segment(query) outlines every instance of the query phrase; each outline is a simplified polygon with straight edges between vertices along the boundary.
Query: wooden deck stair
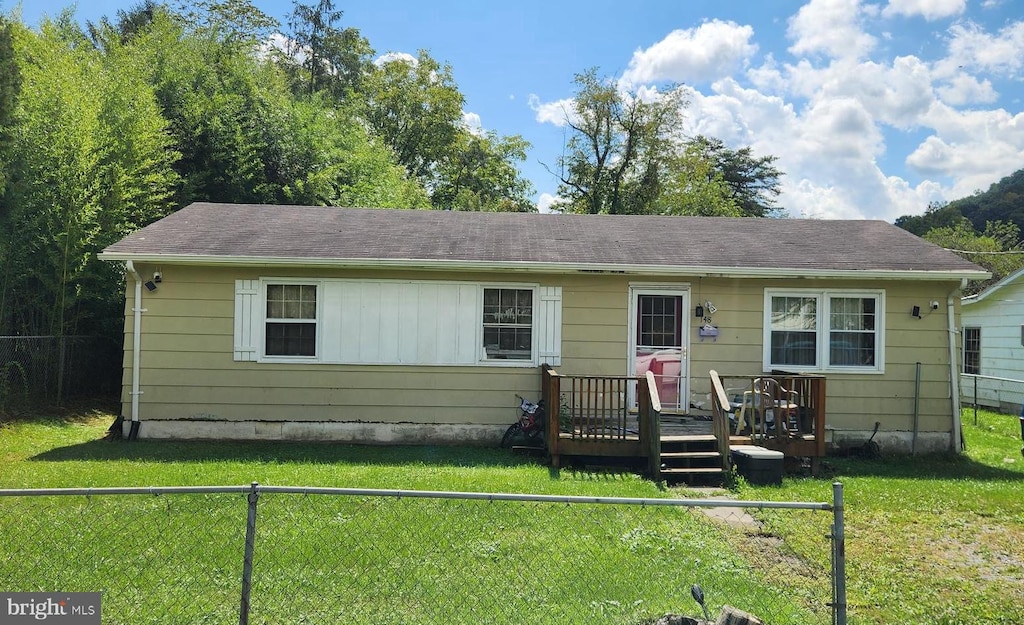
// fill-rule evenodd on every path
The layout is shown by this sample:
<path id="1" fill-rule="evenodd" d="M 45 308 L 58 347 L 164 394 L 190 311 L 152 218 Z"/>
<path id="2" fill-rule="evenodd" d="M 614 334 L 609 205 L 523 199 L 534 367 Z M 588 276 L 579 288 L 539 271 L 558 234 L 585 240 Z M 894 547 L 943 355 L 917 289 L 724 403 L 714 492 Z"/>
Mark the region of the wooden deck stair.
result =
<path id="1" fill-rule="evenodd" d="M 675 482 L 683 481 L 692 484 L 720 484 L 723 476 L 722 457 L 718 450 L 715 435 L 699 435 L 661 436 L 661 475 L 666 481 Z"/>

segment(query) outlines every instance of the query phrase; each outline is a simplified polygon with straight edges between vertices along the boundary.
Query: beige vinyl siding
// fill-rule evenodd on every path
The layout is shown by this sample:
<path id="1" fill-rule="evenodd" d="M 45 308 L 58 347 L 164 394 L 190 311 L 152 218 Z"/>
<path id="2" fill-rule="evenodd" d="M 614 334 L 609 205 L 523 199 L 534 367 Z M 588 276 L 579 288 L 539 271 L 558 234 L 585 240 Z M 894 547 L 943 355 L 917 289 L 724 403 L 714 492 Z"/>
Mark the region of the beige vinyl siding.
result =
<path id="1" fill-rule="evenodd" d="M 911 431 L 913 424 L 916 362 L 922 362 L 919 408 L 919 431 L 949 432 L 952 425 L 946 299 L 959 285 L 955 282 L 776 280 L 702 280 L 693 283 L 693 303 L 711 300 L 719 311 L 712 317 L 721 332 L 716 342 L 700 341 L 695 323 L 691 331 L 691 398 L 703 401 L 708 390 L 707 371 L 713 368 L 726 375 L 754 376 L 768 372 L 762 371 L 763 301 L 765 288 L 792 288 L 884 290 L 885 306 L 884 332 L 885 348 L 884 373 L 823 373 L 827 379 L 828 424 L 838 430 L 870 431 L 878 420 L 882 430 Z M 923 319 L 917 319 L 910 315 L 913 305 L 922 306 Z M 934 300 L 940 301 L 940 309 L 929 314 L 928 303 Z"/>
<path id="2" fill-rule="evenodd" d="M 562 287 L 561 372 L 569 374 L 625 375 L 629 366 L 629 285 L 635 283 L 690 289 L 689 371 L 692 398 L 699 400 L 708 392 L 707 373 L 712 368 L 726 375 L 761 375 L 764 288 L 884 289 L 885 293 L 885 360 L 883 373 L 827 373 L 828 424 L 838 430 L 869 431 L 878 420 L 884 430 L 909 431 L 913 422 L 915 362 L 922 362 L 919 428 L 923 432 L 948 432 L 952 424 L 945 299 L 958 285 L 952 282 L 697 279 L 686 280 L 606 274 L 541 275 L 369 270 L 349 271 L 286 269 L 181 267 L 164 265 L 162 282 L 153 294 L 143 290 L 142 363 L 140 409 L 141 419 L 318 420 L 502 425 L 516 418 L 516 393 L 532 398 L 539 397 L 539 368 L 533 367 L 350 365 L 331 364 L 233 362 L 234 280 L 265 277 L 429 280 L 492 283 L 532 283 Z M 130 405 L 133 286 L 129 280 L 126 308 L 123 409 L 128 416 Z M 699 340 L 693 306 L 710 300 L 718 310 L 712 318 L 720 333 L 716 340 Z M 913 305 L 922 306 L 922 320 L 909 315 Z M 137 266 L 142 276 L 150 276 L 155 266 Z M 927 310 L 932 299 L 941 302 L 939 311 Z"/>
<path id="3" fill-rule="evenodd" d="M 516 417 L 517 393 L 535 399 L 539 396 L 539 369 L 532 367 L 354 365 L 307 363 L 274 363 L 234 362 L 233 357 L 233 325 L 235 280 L 264 277 L 381 279 L 495 282 L 495 276 L 404 272 L 333 272 L 300 270 L 275 271 L 163 266 L 163 281 L 156 292 L 143 291 L 142 356 L 140 411 L 142 419 L 189 419 L 339 421 L 500 424 L 509 423 Z M 130 409 L 132 314 L 134 288 L 129 282 L 126 310 L 123 403 L 126 416 Z M 538 278 L 512 276 L 498 282 L 538 282 Z M 150 275 L 155 267 L 138 266 L 141 276 Z"/>

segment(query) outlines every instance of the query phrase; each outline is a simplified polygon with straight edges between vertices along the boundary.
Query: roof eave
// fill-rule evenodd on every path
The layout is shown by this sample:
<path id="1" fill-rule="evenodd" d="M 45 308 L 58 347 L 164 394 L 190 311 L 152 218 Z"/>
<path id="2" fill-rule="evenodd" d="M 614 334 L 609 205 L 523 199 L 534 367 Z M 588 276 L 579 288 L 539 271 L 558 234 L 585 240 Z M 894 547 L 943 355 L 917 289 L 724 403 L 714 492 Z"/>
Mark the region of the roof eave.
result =
<path id="1" fill-rule="evenodd" d="M 818 278 L 877 279 L 971 280 L 982 279 L 991 276 L 987 272 L 963 270 L 863 270 L 790 268 L 722 267 L 671 265 L 513 261 L 472 261 L 468 260 L 327 258 L 196 255 L 104 251 L 98 255 L 101 260 L 208 266 L 336 268 L 369 268 L 454 271 L 557 273 L 593 273 L 744 278 Z"/>

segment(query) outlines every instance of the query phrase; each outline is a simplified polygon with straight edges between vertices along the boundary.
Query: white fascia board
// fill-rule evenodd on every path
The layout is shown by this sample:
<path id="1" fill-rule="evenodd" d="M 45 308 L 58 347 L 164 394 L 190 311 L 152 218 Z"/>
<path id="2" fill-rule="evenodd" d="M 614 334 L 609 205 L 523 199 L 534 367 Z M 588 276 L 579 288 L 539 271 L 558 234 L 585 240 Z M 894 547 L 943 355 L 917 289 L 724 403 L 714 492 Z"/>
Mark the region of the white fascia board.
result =
<path id="1" fill-rule="evenodd" d="M 185 255 L 167 254 L 137 254 L 121 252 L 102 252 L 97 256 L 102 260 L 206 266 L 338 268 L 364 268 L 457 271 L 552 273 L 556 274 L 589 273 L 737 278 L 823 279 L 828 278 L 902 280 L 970 280 L 983 279 L 990 276 L 989 272 L 971 271 L 881 270 L 833 270 L 790 268 L 719 267 L 633 264 L 561 263 L 419 259 L 355 259 Z"/>
<path id="2" fill-rule="evenodd" d="M 1024 268 L 1023 268 L 1005 277 L 998 282 L 990 286 L 979 293 L 961 298 L 962 305 L 969 305 L 977 303 L 985 299 L 989 296 L 1006 286 L 1015 282 L 1024 274 Z"/>

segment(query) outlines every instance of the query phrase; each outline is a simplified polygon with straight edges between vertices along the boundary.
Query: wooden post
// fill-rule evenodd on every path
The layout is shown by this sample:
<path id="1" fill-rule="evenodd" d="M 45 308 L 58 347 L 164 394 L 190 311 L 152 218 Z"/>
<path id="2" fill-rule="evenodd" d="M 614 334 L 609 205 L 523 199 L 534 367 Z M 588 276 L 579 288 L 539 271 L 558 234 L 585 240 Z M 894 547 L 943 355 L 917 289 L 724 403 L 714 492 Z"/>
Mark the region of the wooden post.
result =
<path id="1" fill-rule="evenodd" d="M 647 371 L 644 377 L 638 380 L 638 408 L 640 407 L 639 398 L 643 397 L 643 407 L 640 411 L 641 418 L 647 421 L 647 434 L 646 447 L 648 458 L 648 469 L 653 481 L 661 481 L 661 453 L 660 430 L 660 418 L 661 406 L 655 378 L 652 372 Z"/>
<path id="2" fill-rule="evenodd" d="M 730 446 L 731 432 L 728 419 L 728 413 L 731 406 L 729 400 L 717 371 L 711 369 L 709 373 L 712 390 L 712 409 L 713 431 L 716 438 L 718 452 L 721 456 L 722 468 L 727 471 L 731 467 Z"/>

